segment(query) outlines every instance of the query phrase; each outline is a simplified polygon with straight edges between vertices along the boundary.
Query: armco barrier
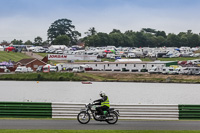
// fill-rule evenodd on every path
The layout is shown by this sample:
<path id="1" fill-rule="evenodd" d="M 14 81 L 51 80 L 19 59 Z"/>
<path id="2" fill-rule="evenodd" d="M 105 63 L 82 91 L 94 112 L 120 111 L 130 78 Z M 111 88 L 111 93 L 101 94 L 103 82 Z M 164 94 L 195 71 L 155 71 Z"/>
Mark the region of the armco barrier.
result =
<path id="1" fill-rule="evenodd" d="M 85 104 L 81 103 L 61 103 L 55 102 L 51 103 L 29 102 L 0 102 L 0 117 L 3 118 L 36 118 L 76 118 L 80 110 L 81 109 L 85 107 Z M 150 105 L 137 104 L 111 104 L 111 108 L 114 108 L 119 110 L 120 111 L 120 115 L 119 119 L 141 119 L 148 120 L 146 119 L 153 120 L 169 120 L 190 119 L 200 119 L 200 105 L 158 105 L 154 104 Z"/>
<path id="2" fill-rule="evenodd" d="M 121 105 L 111 104 L 111 108 L 112 107 L 119 110 L 120 114 L 119 120 L 120 119 L 143 119 L 170 120 L 178 120 L 179 114 L 178 105 Z M 80 109 L 85 107 L 85 104 L 79 103 L 81 104 L 63 103 L 52 103 L 52 118 L 76 118 L 78 113 L 79 113 Z"/>
<path id="3" fill-rule="evenodd" d="M 179 105 L 179 119 L 200 119 L 200 105 Z"/>
<path id="4" fill-rule="evenodd" d="M 52 112 L 51 103 L 45 103 L 27 102 L 0 102 L 0 117 L 9 118 L 51 118 L 52 116 Z"/>

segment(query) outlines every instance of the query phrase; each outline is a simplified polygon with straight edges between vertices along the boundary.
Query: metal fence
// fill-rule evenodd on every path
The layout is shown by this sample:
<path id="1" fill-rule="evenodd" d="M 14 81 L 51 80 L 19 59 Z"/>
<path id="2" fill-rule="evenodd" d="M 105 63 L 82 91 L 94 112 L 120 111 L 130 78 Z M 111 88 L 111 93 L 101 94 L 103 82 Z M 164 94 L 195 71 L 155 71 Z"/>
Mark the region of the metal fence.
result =
<path id="1" fill-rule="evenodd" d="M 0 102 L 0 117 L 3 118 L 51 118 L 52 116 L 52 112 L 51 103 L 45 103 L 27 102 Z"/>
<path id="2" fill-rule="evenodd" d="M 119 119 L 125 119 L 129 120 L 130 119 L 151 120 L 170 120 L 189 119 L 193 119 L 200 120 L 200 105 L 186 105 L 164 104 L 166 105 L 158 104 L 111 104 L 111 108 L 114 108 L 120 111 L 120 115 Z M 54 118 L 76 118 L 81 109 L 85 108 L 85 104 L 83 103 L 67 103 L 55 102 L 51 103 L 33 102 L 0 102 L 0 118 Z"/>
<path id="3" fill-rule="evenodd" d="M 111 104 L 111 107 L 119 110 L 120 114 L 119 120 L 120 119 L 145 119 L 164 120 L 178 120 L 179 118 L 179 114 L 178 105 L 127 105 Z M 52 103 L 52 118 L 76 118 L 81 108 L 84 108 L 85 104 L 79 103 L 74 104 L 70 103 Z"/>

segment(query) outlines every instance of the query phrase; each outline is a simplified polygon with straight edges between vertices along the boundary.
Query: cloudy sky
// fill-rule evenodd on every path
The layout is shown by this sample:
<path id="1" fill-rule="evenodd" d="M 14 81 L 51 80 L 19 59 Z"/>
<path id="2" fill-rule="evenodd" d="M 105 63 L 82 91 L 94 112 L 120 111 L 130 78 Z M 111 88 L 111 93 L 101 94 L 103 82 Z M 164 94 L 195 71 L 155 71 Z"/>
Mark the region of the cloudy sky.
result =
<path id="1" fill-rule="evenodd" d="M 185 32 L 190 29 L 195 33 L 200 33 L 200 0 L 0 0 L 0 43 L 4 40 L 8 41 L 12 41 L 14 39 L 20 39 L 24 41 L 30 40 L 33 41 L 35 37 L 40 36 L 43 38 L 43 41 L 47 39 L 47 31 L 49 27 L 54 21 L 58 19 L 65 18 L 70 19 L 75 26 L 77 31 L 81 32 L 83 37 L 86 31 L 91 27 L 95 27 L 98 32 L 104 32 L 108 33 L 112 31 L 112 29 L 119 29 L 123 32 L 127 30 L 139 31 L 143 28 L 153 28 L 157 30 L 163 30 L 169 33 L 174 33 Z"/>

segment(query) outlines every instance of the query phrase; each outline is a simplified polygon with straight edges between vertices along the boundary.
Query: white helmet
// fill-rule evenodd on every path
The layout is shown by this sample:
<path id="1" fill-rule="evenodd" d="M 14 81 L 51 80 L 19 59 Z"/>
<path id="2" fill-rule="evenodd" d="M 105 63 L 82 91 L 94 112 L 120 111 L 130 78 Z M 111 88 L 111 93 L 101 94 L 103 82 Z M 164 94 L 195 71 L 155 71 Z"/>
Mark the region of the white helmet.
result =
<path id="1" fill-rule="evenodd" d="M 102 97 L 106 95 L 104 91 L 100 91 L 99 95 Z"/>

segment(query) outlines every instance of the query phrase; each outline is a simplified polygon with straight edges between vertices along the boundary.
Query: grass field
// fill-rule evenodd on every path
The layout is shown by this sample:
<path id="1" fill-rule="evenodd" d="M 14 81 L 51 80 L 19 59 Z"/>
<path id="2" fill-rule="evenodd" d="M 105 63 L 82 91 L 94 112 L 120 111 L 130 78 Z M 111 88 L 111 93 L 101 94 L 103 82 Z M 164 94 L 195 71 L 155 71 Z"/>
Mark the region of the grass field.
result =
<path id="1" fill-rule="evenodd" d="M 15 62 L 25 58 L 30 58 L 30 57 L 22 53 L 9 52 L 9 53 L 4 51 L 0 51 L 0 62 L 7 61 L 12 60 L 10 61 L 15 61 Z"/>
<path id="2" fill-rule="evenodd" d="M 47 56 L 47 55 L 51 53 L 34 53 L 37 54 L 43 57 Z"/>
<path id="3" fill-rule="evenodd" d="M 200 133 L 200 131 L 175 131 L 157 130 L 159 131 L 148 130 L 142 131 L 144 130 L 0 130 L 1 133 Z"/>
<path id="4" fill-rule="evenodd" d="M 171 75 L 153 74 L 149 74 L 145 73 L 141 74 L 127 73 L 114 73 L 98 72 L 80 73 L 76 73 L 63 72 L 59 73 L 36 73 L 8 74 L 1 74 L 0 76 L 0 80 L 9 80 L 28 81 L 87 81 L 106 82 L 142 82 L 161 83 L 200 83 L 200 77 L 198 76 L 178 75 Z"/>

